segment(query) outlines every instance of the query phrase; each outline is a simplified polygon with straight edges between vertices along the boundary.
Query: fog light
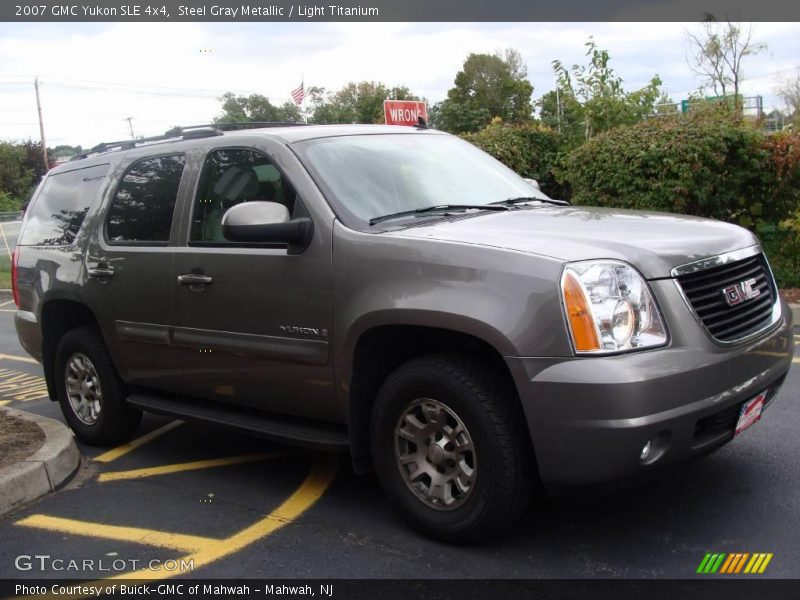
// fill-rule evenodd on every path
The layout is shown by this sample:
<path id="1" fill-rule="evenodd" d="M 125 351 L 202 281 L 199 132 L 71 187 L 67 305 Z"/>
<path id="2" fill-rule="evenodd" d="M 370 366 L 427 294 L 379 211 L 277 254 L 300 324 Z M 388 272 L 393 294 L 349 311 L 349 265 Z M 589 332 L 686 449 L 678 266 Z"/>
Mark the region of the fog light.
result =
<path id="1" fill-rule="evenodd" d="M 652 447 L 652 444 L 650 440 L 648 440 L 641 450 L 640 457 L 640 461 L 646 461 L 650 455 Z"/>

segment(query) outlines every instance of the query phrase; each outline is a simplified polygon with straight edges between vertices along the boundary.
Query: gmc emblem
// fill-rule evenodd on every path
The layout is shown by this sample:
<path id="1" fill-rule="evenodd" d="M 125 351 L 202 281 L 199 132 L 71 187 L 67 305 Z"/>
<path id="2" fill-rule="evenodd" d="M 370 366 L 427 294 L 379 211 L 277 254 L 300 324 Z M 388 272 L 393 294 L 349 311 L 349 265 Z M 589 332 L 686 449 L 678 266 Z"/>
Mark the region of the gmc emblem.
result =
<path id="1" fill-rule="evenodd" d="M 761 295 L 761 290 L 755 288 L 756 279 L 752 278 L 722 289 L 722 293 L 728 305 L 732 307 L 757 297 Z"/>

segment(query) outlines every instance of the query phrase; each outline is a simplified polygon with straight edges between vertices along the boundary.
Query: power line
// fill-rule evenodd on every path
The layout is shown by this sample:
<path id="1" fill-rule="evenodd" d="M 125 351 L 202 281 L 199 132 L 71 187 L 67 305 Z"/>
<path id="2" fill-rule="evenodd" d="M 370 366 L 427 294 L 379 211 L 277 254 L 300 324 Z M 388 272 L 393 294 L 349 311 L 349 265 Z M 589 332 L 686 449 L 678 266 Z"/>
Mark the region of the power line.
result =
<path id="1" fill-rule="evenodd" d="M 162 86 L 146 84 L 132 83 L 125 83 L 83 79 L 60 77 L 50 77 L 44 76 L 48 79 L 56 81 L 70 81 L 93 84 L 99 84 L 103 86 L 111 86 L 133 88 L 141 88 L 180 91 L 193 92 L 201 92 L 215 94 L 222 94 L 230 90 L 195 88 L 187 88 L 171 86 Z"/>
<path id="2" fill-rule="evenodd" d="M 238 96 L 244 96 L 257 94 L 265 96 L 271 99 L 289 101 L 290 97 L 275 96 L 256 91 L 214 90 L 208 89 L 155 86 L 144 84 L 128 84 L 90 80 L 84 80 L 64 78 L 48 78 L 49 81 L 42 80 L 40 85 L 68 89 L 102 91 L 171 97 L 211 98 L 217 99 L 226 93 L 232 93 Z M 69 83 L 70 81 L 79 83 Z"/>

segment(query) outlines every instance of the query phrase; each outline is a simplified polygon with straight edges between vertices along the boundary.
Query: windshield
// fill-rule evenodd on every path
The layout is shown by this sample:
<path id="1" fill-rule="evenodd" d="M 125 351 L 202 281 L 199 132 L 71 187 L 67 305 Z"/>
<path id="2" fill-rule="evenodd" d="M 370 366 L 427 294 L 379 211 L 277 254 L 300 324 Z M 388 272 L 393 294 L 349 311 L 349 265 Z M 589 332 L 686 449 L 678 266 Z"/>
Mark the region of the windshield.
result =
<path id="1" fill-rule="evenodd" d="M 360 229 L 368 228 L 369 220 L 380 216 L 444 204 L 483 205 L 518 197 L 547 197 L 515 173 L 471 144 L 452 136 L 427 133 L 344 136 L 311 140 L 298 145 L 302 157 L 332 198 L 340 217 L 349 226 Z"/>

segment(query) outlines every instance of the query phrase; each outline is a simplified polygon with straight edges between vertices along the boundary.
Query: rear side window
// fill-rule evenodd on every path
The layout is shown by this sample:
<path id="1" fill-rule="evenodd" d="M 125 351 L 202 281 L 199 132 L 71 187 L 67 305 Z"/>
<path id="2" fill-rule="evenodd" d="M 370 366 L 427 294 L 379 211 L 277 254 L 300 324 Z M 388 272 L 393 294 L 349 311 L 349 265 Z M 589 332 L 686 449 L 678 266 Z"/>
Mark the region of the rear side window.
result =
<path id="1" fill-rule="evenodd" d="M 109 169 L 109 164 L 104 164 L 51 175 L 46 178 L 42 188 L 29 211 L 25 228 L 18 245 L 68 245 L 73 243 L 86 215 L 97 198 L 99 189 L 104 181 Z"/>
<path id="2" fill-rule="evenodd" d="M 108 219 L 106 229 L 106 238 L 113 243 L 168 243 L 175 205 L 185 161 L 184 155 L 167 155 L 140 160 L 129 167 L 122 179 L 108 210 Z"/>

